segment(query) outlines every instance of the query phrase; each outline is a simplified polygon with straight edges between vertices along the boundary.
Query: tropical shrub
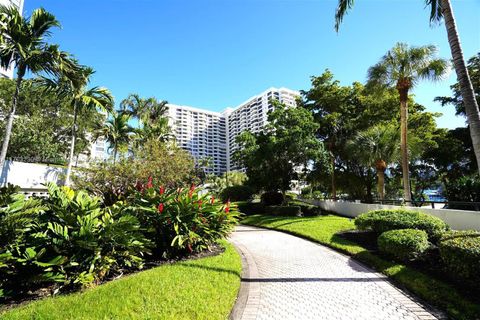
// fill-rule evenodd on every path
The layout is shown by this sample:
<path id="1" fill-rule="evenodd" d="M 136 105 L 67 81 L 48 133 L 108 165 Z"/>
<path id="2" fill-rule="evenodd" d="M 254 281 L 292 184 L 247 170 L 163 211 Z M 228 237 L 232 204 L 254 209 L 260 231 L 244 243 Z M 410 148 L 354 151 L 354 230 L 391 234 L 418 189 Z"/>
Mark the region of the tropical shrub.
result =
<path id="1" fill-rule="evenodd" d="M 322 214 L 323 213 L 321 209 L 318 207 L 301 201 L 295 200 L 297 201 L 291 201 L 287 204 L 291 205 L 298 206 L 301 208 L 302 215 L 306 217 L 313 216 L 317 216 Z"/>
<path id="2" fill-rule="evenodd" d="M 124 200 L 130 196 L 135 189 L 135 185 L 137 181 L 146 181 L 151 177 L 156 184 L 165 186 L 171 188 L 175 188 L 190 184 L 194 176 L 194 165 L 193 158 L 185 151 L 179 148 L 167 145 L 162 143 L 150 141 L 144 144 L 141 148 L 136 150 L 135 158 L 127 158 L 121 159 L 114 163 L 110 162 L 99 162 L 92 164 L 87 168 L 79 170 L 73 178 L 74 184 L 77 189 L 85 190 L 103 199 L 105 205 L 111 205 L 118 201 Z"/>
<path id="3" fill-rule="evenodd" d="M 145 231 L 146 236 L 153 241 L 156 255 L 165 255 L 186 252 L 197 252 L 208 248 L 218 240 L 229 234 L 233 229 L 238 220 L 239 214 L 235 206 L 228 202 L 224 204 L 208 194 L 200 194 L 194 185 L 187 189 L 166 189 L 162 186 L 155 188 L 153 182 L 151 178 L 145 185 L 139 185 L 136 191 L 129 200 L 132 213 L 137 216 Z"/>
<path id="4" fill-rule="evenodd" d="M 284 197 L 282 193 L 275 191 L 270 191 L 263 193 L 261 196 L 261 202 L 266 205 L 269 206 L 279 205 L 283 204 L 284 200 Z"/>
<path id="5" fill-rule="evenodd" d="M 56 283 L 57 290 L 67 286 L 85 286 L 99 282 L 116 272 L 130 268 L 141 268 L 143 263 L 143 255 L 148 252 L 149 243 L 140 231 L 140 225 L 136 218 L 123 212 L 120 206 L 102 208 L 100 199 L 90 196 L 83 191 L 76 192 L 67 187 L 58 187 L 51 183 L 48 187 L 50 196 L 47 200 L 27 199 L 20 195 L 13 196 L 13 202 L 0 210 L 7 227 L 2 231 L 0 258 L 0 273 L 3 280 L 1 284 L 5 294 L 13 292 L 17 294 Z"/>
<path id="6" fill-rule="evenodd" d="M 476 231 L 450 231 L 441 236 L 439 243 L 440 256 L 443 262 L 453 277 L 455 277 L 461 280 L 466 280 L 469 284 L 477 286 L 480 281 L 480 232 Z"/>
<path id="7" fill-rule="evenodd" d="M 378 237 L 377 241 L 379 250 L 384 253 L 391 256 L 400 261 L 407 261 L 415 259 L 421 256 L 429 247 L 428 236 L 426 232 L 422 230 L 410 229 L 401 229 L 399 230 L 392 230 L 384 232 Z"/>
<path id="8" fill-rule="evenodd" d="M 229 200 L 234 202 L 239 201 L 246 201 L 251 199 L 255 192 L 251 187 L 242 185 L 237 185 L 233 186 L 227 187 L 221 191 L 220 195 L 220 199 L 224 202 L 228 201 Z"/>
<path id="9" fill-rule="evenodd" d="M 438 218 L 424 213 L 402 209 L 390 210 L 389 209 L 372 211 L 359 215 L 355 220 L 355 224 L 359 230 L 371 230 L 379 234 L 389 230 L 406 229 L 416 229 L 423 230 L 427 233 L 430 240 L 434 241 L 438 240 L 442 233 L 446 231 L 448 227 L 445 222 Z"/>

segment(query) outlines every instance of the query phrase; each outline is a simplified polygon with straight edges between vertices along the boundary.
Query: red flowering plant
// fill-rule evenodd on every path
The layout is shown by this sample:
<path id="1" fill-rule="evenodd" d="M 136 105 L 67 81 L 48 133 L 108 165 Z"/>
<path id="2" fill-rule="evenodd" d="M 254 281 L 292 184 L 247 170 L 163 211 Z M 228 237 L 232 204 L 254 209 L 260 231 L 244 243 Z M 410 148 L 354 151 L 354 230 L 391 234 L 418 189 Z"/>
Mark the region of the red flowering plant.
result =
<path id="1" fill-rule="evenodd" d="M 130 209 L 134 211 L 145 231 L 145 235 L 155 244 L 154 253 L 164 256 L 184 252 L 196 252 L 207 249 L 218 240 L 224 238 L 232 231 L 238 220 L 239 214 L 235 207 L 228 202 L 224 205 L 209 194 L 197 188 L 193 185 L 189 188 L 170 189 L 155 185 L 153 180 L 146 181 L 145 188 L 134 193 L 130 200 L 131 204 Z"/>

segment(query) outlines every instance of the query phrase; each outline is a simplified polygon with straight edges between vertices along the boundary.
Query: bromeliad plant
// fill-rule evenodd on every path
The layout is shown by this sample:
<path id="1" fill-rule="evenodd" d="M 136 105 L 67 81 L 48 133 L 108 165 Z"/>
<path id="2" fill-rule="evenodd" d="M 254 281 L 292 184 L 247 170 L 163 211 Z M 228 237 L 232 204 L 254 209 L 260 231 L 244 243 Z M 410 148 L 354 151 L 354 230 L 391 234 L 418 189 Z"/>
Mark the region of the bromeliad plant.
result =
<path id="1" fill-rule="evenodd" d="M 223 204 L 207 193 L 203 194 L 193 185 L 188 189 L 174 189 L 166 190 L 163 186 L 155 187 L 151 177 L 145 185 L 137 183 L 136 191 L 132 196 L 130 208 L 146 230 L 146 236 L 155 243 L 155 254 L 164 256 L 170 253 L 195 252 L 207 249 L 218 240 L 228 235 L 233 229 L 238 220 L 239 213 L 229 201 Z"/>

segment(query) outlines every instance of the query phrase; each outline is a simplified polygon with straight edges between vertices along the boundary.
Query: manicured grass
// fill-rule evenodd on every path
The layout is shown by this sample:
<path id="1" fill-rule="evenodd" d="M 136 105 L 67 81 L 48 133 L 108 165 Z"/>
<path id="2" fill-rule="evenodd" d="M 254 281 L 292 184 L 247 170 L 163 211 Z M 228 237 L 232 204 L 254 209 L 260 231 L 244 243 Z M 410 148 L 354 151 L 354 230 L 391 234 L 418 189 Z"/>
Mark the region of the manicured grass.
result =
<path id="1" fill-rule="evenodd" d="M 49 298 L 25 305 L 0 314 L 1 320 L 20 319 L 151 319 L 227 319 L 234 304 L 240 284 L 241 261 L 239 256 L 231 244 L 223 243 L 226 248 L 225 252 L 217 256 L 209 257 L 162 266 L 135 274 L 82 292 L 64 296 Z"/>
<path id="2" fill-rule="evenodd" d="M 480 315 L 480 304 L 474 303 L 449 284 L 410 267 L 383 258 L 368 251 L 359 245 L 340 237 L 335 233 L 356 228 L 352 219 L 332 215 L 306 218 L 253 215 L 242 220 L 243 224 L 251 225 L 284 231 L 325 245 L 349 255 L 392 278 L 395 282 L 411 291 L 426 301 L 443 309 L 452 317 L 459 319 L 478 319 Z"/>

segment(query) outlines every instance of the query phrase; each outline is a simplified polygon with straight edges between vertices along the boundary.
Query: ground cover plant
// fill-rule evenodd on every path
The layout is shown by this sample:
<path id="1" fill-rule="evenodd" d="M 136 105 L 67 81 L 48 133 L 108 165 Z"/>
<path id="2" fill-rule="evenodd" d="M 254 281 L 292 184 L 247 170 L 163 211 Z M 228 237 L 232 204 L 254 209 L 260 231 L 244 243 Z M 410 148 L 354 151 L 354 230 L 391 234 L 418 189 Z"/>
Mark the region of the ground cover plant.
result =
<path id="1" fill-rule="evenodd" d="M 475 295 L 469 295 L 453 285 L 443 280 L 404 264 L 390 260 L 368 250 L 364 247 L 341 236 L 340 232 L 356 229 L 352 219 L 332 215 L 313 217 L 283 217 L 263 215 L 250 215 L 243 219 L 241 223 L 283 231 L 317 242 L 349 255 L 391 278 L 399 285 L 404 287 L 426 301 L 443 309 L 452 317 L 458 319 L 475 319 L 480 313 L 480 301 L 474 299 Z"/>
<path id="2" fill-rule="evenodd" d="M 131 275 L 79 293 L 48 298 L 30 303 L 11 310 L 0 311 L 0 318 L 5 320 L 36 319 L 67 320 L 82 319 L 207 319 L 227 319 L 234 304 L 240 284 L 241 260 L 232 245 L 222 241 L 225 251 L 219 255 L 167 264 L 145 271 Z"/>

